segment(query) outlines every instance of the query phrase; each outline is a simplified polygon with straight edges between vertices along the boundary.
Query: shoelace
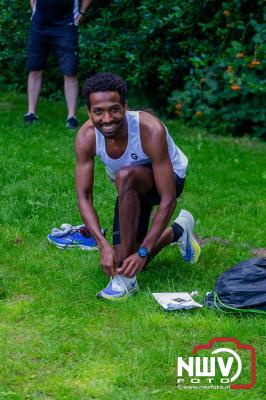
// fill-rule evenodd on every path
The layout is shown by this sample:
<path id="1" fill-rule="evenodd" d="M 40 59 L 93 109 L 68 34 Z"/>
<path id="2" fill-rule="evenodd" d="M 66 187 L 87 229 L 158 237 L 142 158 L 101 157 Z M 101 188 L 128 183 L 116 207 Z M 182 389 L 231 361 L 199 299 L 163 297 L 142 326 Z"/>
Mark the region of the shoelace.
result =
<path id="1" fill-rule="evenodd" d="M 52 229 L 51 235 L 55 237 L 61 237 L 66 235 L 70 233 L 71 232 L 75 232 L 85 226 L 83 225 L 77 226 L 73 226 L 69 224 L 62 224 L 60 228 L 56 228 L 56 227 Z"/>
<path id="2" fill-rule="evenodd" d="M 116 278 L 116 279 L 120 285 L 121 286 L 123 286 L 127 294 L 129 293 L 128 289 L 126 285 L 123 280 L 121 275 L 116 275 L 116 276 L 112 278 L 111 277 L 112 281 Z"/>
<path id="3" fill-rule="evenodd" d="M 73 226 L 70 224 L 65 224 L 67 223 L 63 224 L 62 224 L 60 228 L 53 228 L 51 232 L 51 235 L 55 237 L 61 237 L 65 236 L 70 233 L 73 233 L 78 231 L 86 238 L 91 238 L 92 236 L 90 232 L 85 226 L 86 225 Z M 101 231 L 104 236 L 106 235 L 106 230 L 101 228 Z"/>

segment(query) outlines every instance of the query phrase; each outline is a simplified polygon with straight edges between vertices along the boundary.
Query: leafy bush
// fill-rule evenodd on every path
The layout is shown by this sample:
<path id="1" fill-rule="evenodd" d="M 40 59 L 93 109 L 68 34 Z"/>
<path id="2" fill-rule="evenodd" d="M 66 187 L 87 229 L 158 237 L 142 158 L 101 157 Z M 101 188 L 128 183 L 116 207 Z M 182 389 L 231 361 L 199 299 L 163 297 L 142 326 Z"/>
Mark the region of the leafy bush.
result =
<path id="1" fill-rule="evenodd" d="M 150 105 L 162 113 L 168 112 L 191 123 L 210 128 L 214 132 L 241 134 L 247 133 L 260 137 L 265 137 L 265 117 L 263 113 L 265 93 L 265 30 L 266 24 L 263 18 L 264 0 L 231 0 L 220 2 L 201 0 L 167 0 L 163 1 L 139 0 L 103 0 L 99 2 L 93 2 L 86 18 L 80 29 L 80 62 L 79 75 L 81 81 L 98 71 L 112 71 L 119 74 L 129 82 L 129 87 L 139 94 L 146 96 Z M 25 90 L 26 83 L 25 58 L 25 45 L 30 16 L 29 5 L 23 0 L 2 0 L 3 9 L 0 14 L 2 33 L 0 37 L 0 69 L 2 82 L 18 90 Z M 50 58 L 44 83 L 43 93 L 55 97 L 60 89 L 61 96 L 62 79 L 54 58 Z"/>
<path id="2" fill-rule="evenodd" d="M 22 0 L 16 0 L 11 2 L 7 0 L 1 0 L 0 19 L 1 32 L 0 39 L 0 83 L 5 86 L 10 86 L 15 90 L 25 90 L 26 80 L 25 65 L 25 50 L 26 37 L 30 19 L 30 8 L 29 4 Z"/>
<path id="3" fill-rule="evenodd" d="M 213 22 L 209 22 L 201 27 L 207 32 L 212 30 L 214 24 L 217 29 L 217 33 L 220 37 L 217 48 L 204 48 L 193 42 L 193 51 L 189 59 L 191 67 L 190 74 L 184 78 L 184 88 L 173 91 L 169 99 L 169 110 L 174 111 L 179 118 L 189 121 L 190 123 L 210 128 L 212 132 L 225 133 L 240 135 L 247 133 L 257 137 L 266 138 L 265 94 L 266 90 L 265 67 L 265 53 L 266 23 L 262 21 L 262 11 L 263 1 L 259 1 L 253 5 L 247 2 L 234 0 L 230 2 L 223 3 L 223 8 L 214 15 Z"/>

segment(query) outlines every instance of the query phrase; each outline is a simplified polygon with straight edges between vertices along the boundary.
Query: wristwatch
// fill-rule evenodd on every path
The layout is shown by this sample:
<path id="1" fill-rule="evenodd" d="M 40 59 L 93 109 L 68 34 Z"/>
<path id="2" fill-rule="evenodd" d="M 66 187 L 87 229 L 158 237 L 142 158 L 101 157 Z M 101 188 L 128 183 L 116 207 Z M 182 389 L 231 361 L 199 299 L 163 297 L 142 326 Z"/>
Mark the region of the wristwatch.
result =
<path id="1" fill-rule="evenodd" d="M 149 258 L 149 252 L 147 248 L 145 247 L 139 247 L 137 251 L 138 255 L 142 258 L 147 258 L 145 257 Z"/>

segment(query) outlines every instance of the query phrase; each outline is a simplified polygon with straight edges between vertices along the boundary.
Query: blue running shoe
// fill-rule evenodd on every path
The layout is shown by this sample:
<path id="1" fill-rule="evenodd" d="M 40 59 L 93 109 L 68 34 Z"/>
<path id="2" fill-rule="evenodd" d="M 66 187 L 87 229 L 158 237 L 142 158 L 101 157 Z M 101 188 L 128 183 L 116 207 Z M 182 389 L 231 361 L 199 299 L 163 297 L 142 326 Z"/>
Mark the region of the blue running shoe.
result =
<path id="1" fill-rule="evenodd" d="M 83 250 L 97 250 L 97 245 L 95 240 L 85 226 L 85 225 L 75 227 L 71 227 L 71 229 L 66 229 L 60 233 L 60 229 L 53 229 L 52 233 L 48 235 L 48 241 L 53 244 L 57 247 L 61 249 L 75 248 L 79 248 Z M 65 224 L 60 227 L 64 227 L 68 227 L 68 224 Z"/>
<path id="2" fill-rule="evenodd" d="M 110 279 L 110 281 L 107 287 L 98 293 L 97 294 L 96 296 L 101 299 L 106 299 L 112 301 L 117 301 L 125 299 L 134 294 L 139 290 L 137 282 L 136 277 L 130 278 L 125 277 L 121 275 L 116 275 Z"/>
<path id="3" fill-rule="evenodd" d="M 179 239 L 177 243 L 180 248 L 180 252 L 182 257 L 186 262 L 195 263 L 198 261 L 200 254 L 201 250 L 200 246 L 193 235 L 194 226 L 195 224 L 194 219 L 191 213 L 186 210 L 181 209 L 180 213 L 174 222 L 181 226 L 184 231 L 182 235 Z"/>

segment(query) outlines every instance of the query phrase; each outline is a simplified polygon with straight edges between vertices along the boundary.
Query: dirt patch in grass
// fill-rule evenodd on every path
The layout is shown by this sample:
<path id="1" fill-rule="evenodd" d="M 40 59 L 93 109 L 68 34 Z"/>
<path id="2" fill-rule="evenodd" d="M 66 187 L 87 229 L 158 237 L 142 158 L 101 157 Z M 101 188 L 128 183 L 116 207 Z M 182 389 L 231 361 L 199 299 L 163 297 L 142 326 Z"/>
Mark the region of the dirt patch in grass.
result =
<path id="1" fill-rule="evenodd" d="M 266 248 L 260 248 L 256 249 L 251 249 L 252 254 L 256 256 L 266 258 Z"/>
<path id="2" fill-rule="evenodd" d="M 23 240 L 20 236 L 16 236 L 14 240 L 11 242 L 16 245 L 20 245 L 23 244 Z"/>
<path id="3" fill-rule="evenodd" d="M 222 245 L 227 246 L 231 244 L 232 244 L 232 242 L 228 240 L 225 240 L 219 237 L 211 237 L 201 238 L 200 236 L 196 235 L 195 236 L 195 237 L 200 245 L 202 247 L 203 247 L 208 243 L 212 242 L 216 242 Z M 245 248 L 250 248 L 251 253 L 255 256 L 260 257 L 266 258 L 266 248 L 251 248 L 250 247 L 250 245 L 246 243 L 241 243 L 240 246 Z"/>
<path id="4" fill-rule="evenodd" d="M 213 242 L 217 242 L 223 245 L 229 245 L 232 243 L 228 240 L 226 240 L 219 237 L 211 237 L 201 238 L 200 236 L 196 235 L 195 236 L 195 237 L 200 245 L 201 246 L 203 246 L 208 243 Z"/>
<path id="5" fill-rule="evenodd" d="M 17 295 L 13 297 L 13 301 L 18 302 L 22 302 L 20 301 L 27 302 L 31 303 L 33 300 L 33 298 L 31 296 L 22 294 L 18 294 L 20 295 Z"/>

